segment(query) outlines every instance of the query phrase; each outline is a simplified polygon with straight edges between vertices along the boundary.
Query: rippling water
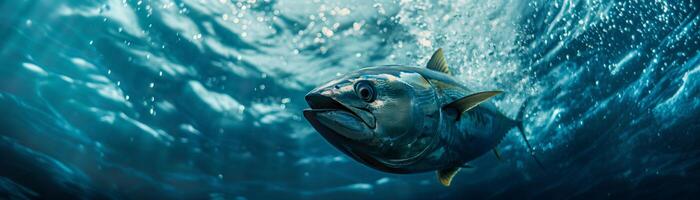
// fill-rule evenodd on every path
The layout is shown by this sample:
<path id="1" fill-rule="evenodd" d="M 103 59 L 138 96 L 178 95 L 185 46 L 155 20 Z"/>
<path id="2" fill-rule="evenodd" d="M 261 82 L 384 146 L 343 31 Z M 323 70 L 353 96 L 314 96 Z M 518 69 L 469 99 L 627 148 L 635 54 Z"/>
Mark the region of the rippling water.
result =
<path id="1" fill-rule="evenodd" d="M 525 1 L 341 1 L 251 0 L 246 1 L 164 0 L 78 0 L 66 1 L 0 0 L 0 184 L 0 197 L 15 199 L 33 198 L 192 199 L 289 199 L 502 198 L 690 198 L 700 192 L 700 7 L 695 1 L 614 1 L 592 0 Z M 378 172 L 353 161 L 324 141 L 300 115 L 306 105 L 302 95 L 315 86 L 353 69 L 384 64 L 423 66 L 432 52 L 439 47 L 444 48 L 450 68 L 470 87 L 478 89 L 501 89 L 508 92 L 494 100 L 500 109 L 512 116 L 526 99 L 530 99 L 525 122 L 530 140 L 546 169 L 539 169 L 527 154 L 522 139 L 510 133 L 501 145 L 502 162 L 488 154 L 471 163 L 476 168 L 460 172 L 449 189 L 438 184 L 434 174 L 397 175 Z"/>

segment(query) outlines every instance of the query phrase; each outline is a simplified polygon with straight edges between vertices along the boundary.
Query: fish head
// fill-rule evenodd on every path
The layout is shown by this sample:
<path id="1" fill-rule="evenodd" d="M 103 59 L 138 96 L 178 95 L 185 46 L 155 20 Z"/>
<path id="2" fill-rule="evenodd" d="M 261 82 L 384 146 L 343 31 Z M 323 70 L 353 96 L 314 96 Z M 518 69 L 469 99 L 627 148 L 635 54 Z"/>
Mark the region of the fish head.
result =
<path id="1" fill-rule="evenodd" d="M 357 71 L 341 77 L 312 90 L 304 97 L 311 108 L 304 111 L 304 116 L 323 137 L 342 151 L 365 163 L 380 163 L 388 165 L 394 165 L 398 162 L 408 162 L 412 159 L 423 154 L 425 150 L 434 140 L 434 133 L 428 136 L 424 135 L 425 129 L 435 128 L 438 123 L 435 117 L 438 107 L 435 103 L 435 92 L 427 81 L 417 73 L 406 72 L 376 68 L 370 68 Z"/>

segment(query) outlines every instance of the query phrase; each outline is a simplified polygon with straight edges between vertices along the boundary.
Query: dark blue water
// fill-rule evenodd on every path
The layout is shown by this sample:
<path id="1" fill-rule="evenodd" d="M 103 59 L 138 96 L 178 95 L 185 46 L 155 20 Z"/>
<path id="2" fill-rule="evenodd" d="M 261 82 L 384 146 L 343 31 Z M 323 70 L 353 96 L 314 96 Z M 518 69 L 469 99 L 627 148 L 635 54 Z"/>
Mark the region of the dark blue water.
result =
<path id="1" fill-rule="evenodd" d="M 700 196 L 700 7 L 696 1 L 612 1 L 590 0 L 524 1 L 334 1 L 258 0 L 239 1 L 161 0 L 101 0 L 79 1 L 3 0 L 0 5 L 0 199 L 356 199 L 568 199 L 612 198 L 691 199 Z M 356 163 L 324 141 L 300 115 L 306 104 L 302 97 L 308 90 L 345 72 L 372 65 L 393 64 L 423 66 L 431 53 L 442 46 L 452 71 L 472 89 L 500 89 L 508 92 L 494 100 L 499 109 L 513 117 L 522 103 L 529 98 L 525 120 L 528 137 L 546 168 L 541 170 L 529 157 L 523 142 L 513 131 L 499 146 L 503 160 L 488 154 L 470 163 L 476 168 L 462 170 L 448 189 L 438 183 L 434 173 L 397 175 L 380 172 Z"/>

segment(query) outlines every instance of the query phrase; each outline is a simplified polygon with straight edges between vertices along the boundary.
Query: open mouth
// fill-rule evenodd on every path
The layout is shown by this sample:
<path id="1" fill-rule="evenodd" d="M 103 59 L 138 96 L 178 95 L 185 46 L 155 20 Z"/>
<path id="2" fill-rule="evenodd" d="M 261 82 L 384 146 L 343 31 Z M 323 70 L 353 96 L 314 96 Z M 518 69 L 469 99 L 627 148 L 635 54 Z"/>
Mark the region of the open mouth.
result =
<path id="1" fill-rule="evenodd" d="M 305 97 L 305 98 L 311 110 L 337 110 L 349 112 L 354 114 L 350 109 L 340 103 L 329 97 L 318 94 L 310 94 Z"/>
<path id="2" fill-rule="evenodd" d="M 366 139 L 371 136 L 371 132 L 370 128 L 354 110 L 342 104 L 330 97 L 325 96 L 315 93 L 313 93 L 306 96 L 306 99 L 311 109 L 304 110 L 304 116 L 313 126 L 320 133 L 325 136 L 330 135 L 338 135 L 344 137 L 345 139 L 358 140 Z"/>
<path id="3" fill-rule="evenodd" d="M 363 125 L 362 121 L 352 110 L 331 98 L 323 95 L 313 93 L 306 96 L 305 98 L 310 108 L 303 111 L 304 116 L 317 131 L 329 142 L 338 147 L 357 142 L 351 131 L 342 129 L 342 122 L 337 122 L 331 115 L 339 116 L 340 115 L 344 115 L 346 119 L 346 123 L 354 118 L 355 125 Z M 342 150 L 346 148 L 338 148 Z"/>
<path id="4" fill-rule="evenodd" d="M 311 108 L 304 111 L 305 112 L 317 112 L 340 111 L 345 112 L 352 115 L 357 118 L 361 121 L 368 127 L 372 129 L 375 128 L 376 124 L 375 119 L 367 109 L 353 107 L 345 105 L 341 103 L 330 97 L 326 96 L 316 93 L 310 93 L 305 98 L 310 107 Z"/>

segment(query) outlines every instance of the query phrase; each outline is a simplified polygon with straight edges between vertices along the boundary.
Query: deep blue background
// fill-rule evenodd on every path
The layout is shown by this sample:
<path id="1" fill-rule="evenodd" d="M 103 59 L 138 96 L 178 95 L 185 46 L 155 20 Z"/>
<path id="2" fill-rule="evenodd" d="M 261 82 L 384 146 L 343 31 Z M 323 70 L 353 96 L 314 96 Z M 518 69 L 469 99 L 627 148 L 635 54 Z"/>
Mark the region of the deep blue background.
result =
<path id="1" fill-rule="evenodd" d="M 591 198 L 694 199 L 700 194 L 700 9 L 695 1 L 609 1 L 587 0 L 532 1 L 274 1 L 124 0 L 74 1 L 0 0 L 0 154 L 0 198 L 223 199 L 474 199 Z M 494 100 L 502 111 L 513 116 L 524 100 L 529 99 L 525 121 L 529 139 L 546 168 L 542 171 L 529 157 L 520 138 L 510 133 L 499 147 L 504 160 L 498 161 L 490 153 L 470 163 L 476 168 L 462 170 L 448 189 L 437 183 L 434 173 L 399 175 L 383 173 L 358 164 L 327 144 L 300 115 L 306 105 L 302 97 L 308 90 L 343 73 L 368 66 L 387 64 L 422 66 L 437 47 L 444 48 L 450 66 L 458 78 L 476 90 L 497 88 L 508 92 Z"/>

